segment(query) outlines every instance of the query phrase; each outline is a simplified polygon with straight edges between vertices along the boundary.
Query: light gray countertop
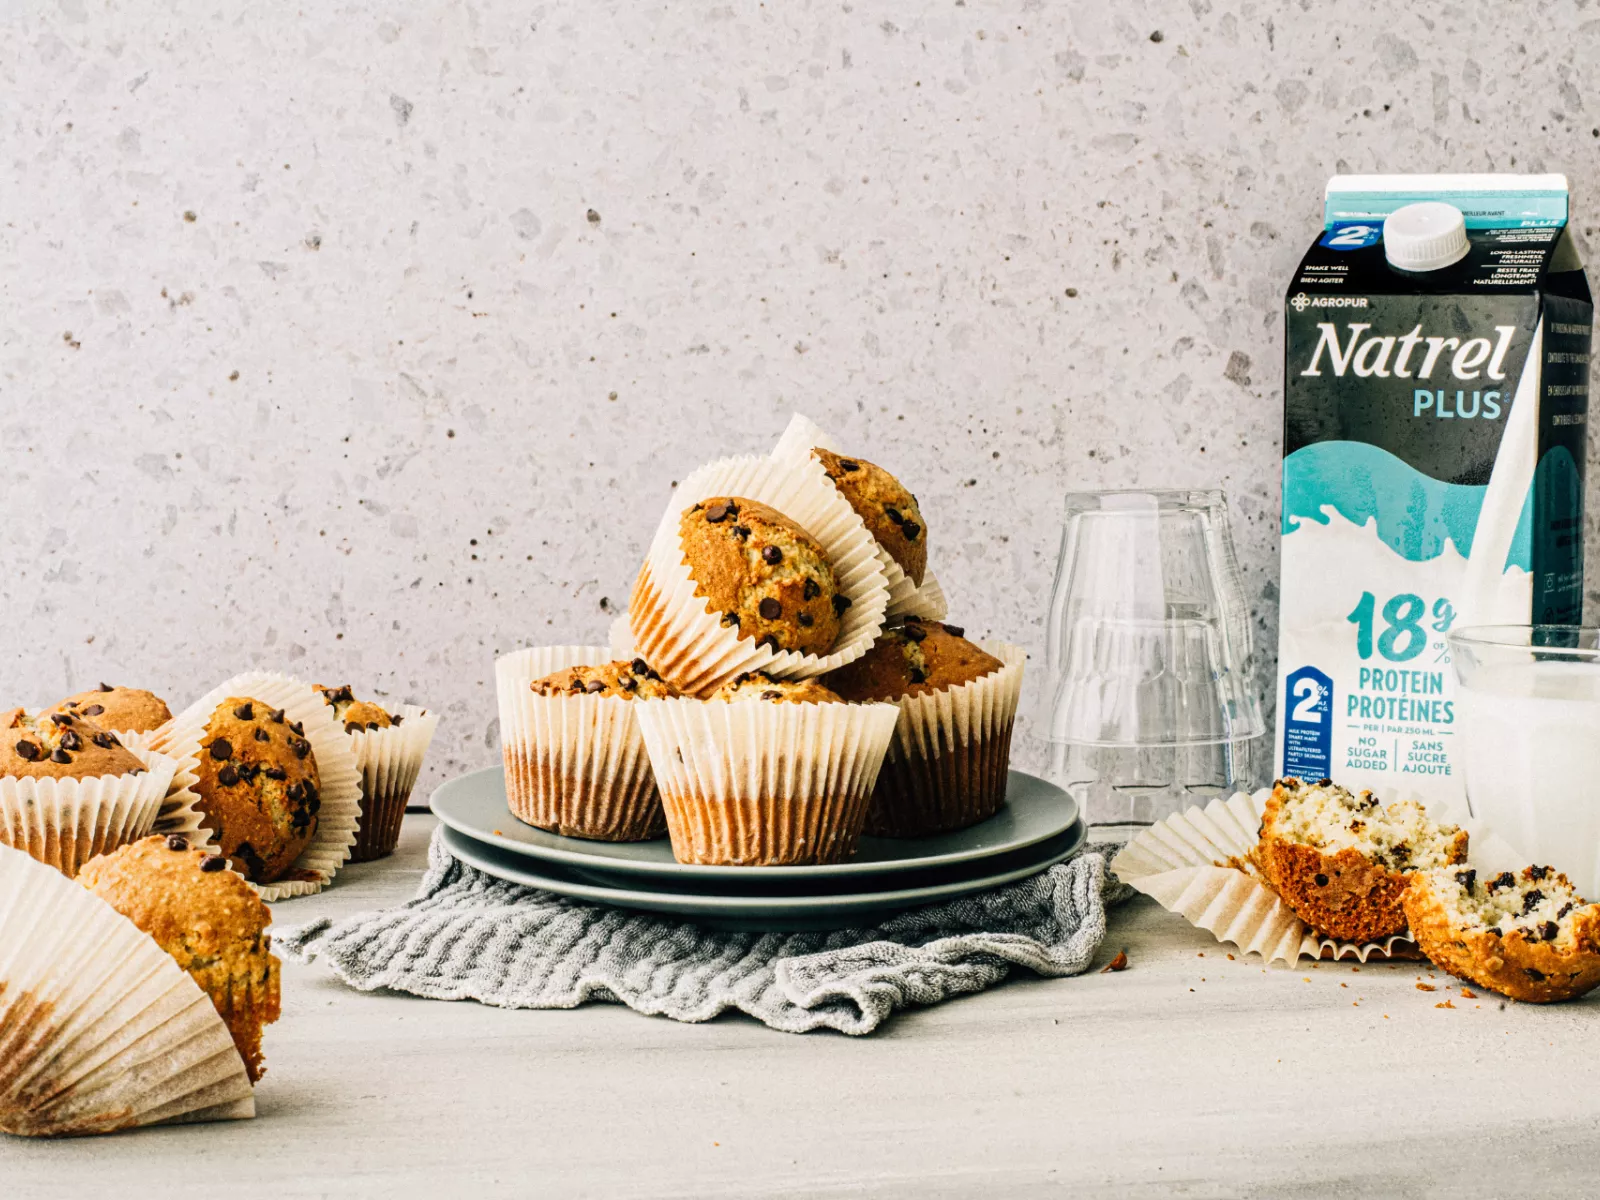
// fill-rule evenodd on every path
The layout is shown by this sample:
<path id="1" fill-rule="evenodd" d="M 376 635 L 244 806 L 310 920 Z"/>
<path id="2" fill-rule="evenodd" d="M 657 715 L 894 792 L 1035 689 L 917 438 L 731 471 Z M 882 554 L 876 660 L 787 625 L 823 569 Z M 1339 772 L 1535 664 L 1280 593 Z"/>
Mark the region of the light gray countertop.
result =
<path id="1" fill-rule="evenodd" d="M 894 1019 L 873 1037 L 778 1034 L 739 1016 L 690 1027 L 600 1003 L 575 1011 L 526 1012 L 349 991 L 318 965 L 284 967 L 284 1018 L 269 1030 L 256 1120 L 59 1143 L 0 1138 L 0 1193 L 8 1197 L 213 1196 L 239 1190 L 261 1196 L 764 1196 L 1300 1195 L 1583 1194 L 1591 1189 L 1600 1137 L 1594 1056 L 1600 1045 L 1595 1002 L 1541 1008 L 1462 998 L 1458 986 L 1420 966 L 1262 968 L 1141 898 L 1115 911 L 1102 961 L 1126 948 L 1129 970 L 1058 981 L 1028 980 Z M 348 869 L 329 893 L 276 906 L 280 924 L 357 911 L 409 898 L 421 872 L 432 818 L 412 815 L 395 858 Z"/>

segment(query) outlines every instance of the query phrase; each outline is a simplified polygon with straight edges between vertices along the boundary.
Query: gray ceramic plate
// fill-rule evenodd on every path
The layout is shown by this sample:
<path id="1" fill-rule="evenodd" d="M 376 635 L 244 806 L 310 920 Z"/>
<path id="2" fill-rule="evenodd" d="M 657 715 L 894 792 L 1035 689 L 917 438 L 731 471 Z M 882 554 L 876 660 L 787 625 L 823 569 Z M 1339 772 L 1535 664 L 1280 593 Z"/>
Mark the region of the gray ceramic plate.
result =
<path id="1" fill-rule="evenodd" d="M 498 878 L 584 900 L 689 918 L 711 927 L 747 930 L 832 929 L 868 925 L 894 912 L 982 891 L 1037 874 L 1074 853 L 1084 843 L 1087 828 L 1079 823 L 1060 835 L 1010 855 L 988 867 L 966 868 L 954 877 L 924 886 L 876 891 L 847 891 L 848 880 L 818 880 L 820 885 L 843 885 L 839 891 L 813 895 L 705 893 L 641 878 L 634 887 L 609 885 L 554 863 L 542 863 L 475 840 L 449 827 L 442 832 L 445 845 L 460 860 Z"/>
<path id="2" fill-rule="evenodd" d="M 440 785 L 431 798 L 432 811 L 450 828 L 510 853 L 592 872 L 724 882 L 760 879 L 789 882 L 802 878 L 857 877 L 943 868 L 1009 854 L 1052 838 L 1072 827 L 1079 820 L 1076 802 L 1063 790 L 1039 778 L 1014 770 L 1009 773 L 1007 803 L 993 818 L 955 833 L 917 839 L 862 838 L 856 858 L 846 863 L 819 866 L 729 867 L 680 864 L 674 859 L 668 839 L 633 843 L 612 843 L 565 837 L 523 824 L 514 817 L 507 806 L 503 769 L 495 766 L 470 773 Z"/>

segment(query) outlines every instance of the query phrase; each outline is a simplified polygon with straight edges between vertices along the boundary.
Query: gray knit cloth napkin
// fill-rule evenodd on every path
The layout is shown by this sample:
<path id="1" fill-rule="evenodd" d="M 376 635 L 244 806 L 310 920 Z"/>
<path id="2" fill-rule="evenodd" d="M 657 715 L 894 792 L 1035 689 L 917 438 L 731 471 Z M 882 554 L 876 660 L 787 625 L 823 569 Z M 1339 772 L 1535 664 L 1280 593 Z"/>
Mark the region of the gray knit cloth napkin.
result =
<path id="1" fill-rule="evenodd" d="M 1130 889 L 1107 878 L 1108 847 L 1096 847 L 1031 878 L 989 891 L 894 915 L 876 928 L 794 933 L 720 932 L 677 920 L 578 901 L 496 879 L 451 857 L 436 830 L 419 896 L 403 906 L 336 921 L 321 919 L 274 934 L 278 952 L 298 961 L 322 960 L 347 984 L 363 992 L 385 988 L 431 999 L 470 999 L 507 1008 L 572 1008 L 591 1000 L 619 1001 L 642 1013 L 698 1023 L 735 1008 L 780 1031 L 800 1033 L 823 1028 L 856 1035 L 871 1033 L 897 1009 L 930 1004 L 995 986 L 1020 967 L 1046 978 L 1076 975 L 1087 969 L 1106 932 L 1106 902 L 1121 900 Z"/>

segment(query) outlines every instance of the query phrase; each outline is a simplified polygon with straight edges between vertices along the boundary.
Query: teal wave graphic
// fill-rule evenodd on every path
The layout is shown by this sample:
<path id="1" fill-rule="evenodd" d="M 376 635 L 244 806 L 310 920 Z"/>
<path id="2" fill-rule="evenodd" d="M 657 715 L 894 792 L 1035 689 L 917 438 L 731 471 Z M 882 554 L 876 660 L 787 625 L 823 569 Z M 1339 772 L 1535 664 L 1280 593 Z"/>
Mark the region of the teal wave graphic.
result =
<path id="1" fill-rule="evenodd" d="M 1306 519 L 1325 526 L 1331 522 L 1323 509 L 1331 508 L 1358 527 L 1375 520 L 1379 538 L 1399 555 L 1411 561 L 1428 561 L 1441 555 L 1448 540 L 1462 556 L 1469 556 L 1486 486 L 1454 484 L 1433 479 L 1382 448 L 1364 442 L 1326 441 L 1301 448 L 1285 460 L 1281 534 L 1288 536 Z M 1540 493 L 1547 512 L 1579 511 L 1576 498 L 1581 494 L 1581 479 L 1575 461 L 1564 447 L 1554 447 L 1541 462 L 1523 507 L 1505 565 L 1531 571 L 1534 495 Z"/>

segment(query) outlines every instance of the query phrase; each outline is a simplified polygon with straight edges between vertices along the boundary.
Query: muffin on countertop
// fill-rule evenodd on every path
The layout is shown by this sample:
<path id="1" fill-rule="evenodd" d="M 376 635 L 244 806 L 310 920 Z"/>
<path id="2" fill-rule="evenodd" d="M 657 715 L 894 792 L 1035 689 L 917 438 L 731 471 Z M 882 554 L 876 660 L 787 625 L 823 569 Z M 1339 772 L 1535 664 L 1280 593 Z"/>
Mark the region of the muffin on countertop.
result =
<path id="1" fill-rule="evenodd" d="M 279 961 L 270 953 L 270 911 L 249 886 L 227 869 L 224 858 L 191 848 L 183 834 L 150 836 L 88 863 L 78 878 L 84 886 L 155 940 L 211 999 L 232 1036 L 253 1084 L 265 1073 L 261 1048 L 262 1026 L 277 1020 L 280 1013 Z"/>
<path id="2" fill-rule="evenodd" d="M 868 530 L 917 587 L 923 582 L 927 561 L 926 527 L 914 496 L 888 471 L 864 459 L 847 457 L 817 446 L 811 453 L 822 465 L 828 477 L 862 519 Z"/>
<path id="3" fill-rule="evenodd" d="M 20 708 L 0 713 L 0 777 L 80 779 L 139 774 L 145 770 L 143 763 L 123 746 L 117 736 L 91 720 L 66 713 L 28 715 Z"/>
<path id="4" fill-rule="evenodd" d="M 216 708 L 206 726 L 200 745 L 197 790 L 200 808 L 223 853 L 246 878 L 257 883 L 272 883 L 284 875 L 315 835 L 321 803 L 320 779 L 314 754 L 300 722 L 289 722 L 284 712 L 247 697 L 229 697 Z"/>
<path id="5" fill-rule="evenodd" d="M 765 672 L 743 672 L 720 687 L 709 698 L 716 701 L 762 700 L 772 702 L 805 703 L 842 703 L 840 696 L 814 679 L 794 680 L 777 680 Z"/>
<path id="6" fill-rule="evenodd" d="M 377 704 L 355 699 L 350 684 L 333 687 L 317 684 L 313 688 L 322 695 L 325 702 L 334 709 L 336 717 L 342 724 L 346 732 L 353 732 L 357 730 L 375 730 L 401 724 L 403 718 L 391 714 Z"/>
<path id="7" fill-rule="evenodd" d="M 145 733 L 154 731 L 171 719 L 172 714 L 166 702 L 147 690 L 117 686 L 100 683 L 97 688 L 68 697 L 45 711 L 44 716 L 59 712 L 88 718 L 105 730 Z"/>
<path id="8" fill-rule="evenodd" d="M 893 700 L 930 694 L 976 680 L 1003 668 L 1001 661 L 965 639 L 962 627 L 907 616 L 901 624 L 886 629 L 864 656 L 822 677 L 825 683 L 847 701 Z"/>
<path id="9" fill-rule="evenodd" d="M 826 655 L 839 635 L 842 614 L 851 602 L 839 589 L 837 577 L 819 542 L 796 523 L 765 504 L 737 497 L 712 497 L 685 510 L 680 521 L 680 544 L 698 595 L 707 599 L 707 613 L 722 613 L 722 625 L 735 628 L 741 636 L 773 650 Z"/>
<path id="10" fill-rule="evenodd" d="M 628 700 L 637 698 L 650 699 L 670 698 L 680 693 L 666 682 L 641 658 L 618 660 L 602 664 L 569 667 L 533 681 L 530 686 L 533 693 L 539 696 L 593 694 L 617 697 Z"/>

